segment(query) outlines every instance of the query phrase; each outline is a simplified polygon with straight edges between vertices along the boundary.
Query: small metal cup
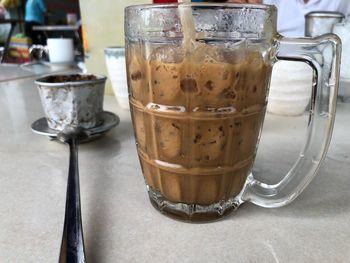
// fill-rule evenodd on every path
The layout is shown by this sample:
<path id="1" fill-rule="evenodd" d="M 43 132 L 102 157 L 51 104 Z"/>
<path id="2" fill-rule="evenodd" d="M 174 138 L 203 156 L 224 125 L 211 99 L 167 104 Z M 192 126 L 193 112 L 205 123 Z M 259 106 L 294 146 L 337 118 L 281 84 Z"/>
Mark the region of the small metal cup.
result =
<path id="1" fill-rule="evenodd" d="M 106 77 L 101 75 L 82 74 L 76 75 L 50 75 L 37 79 L 35 82 L 38 88 L 42 106 L 50 128 L 56 130 L 62 130 L 67 127 L 81 127 L 87 129 L 101 125 L 102 122 L 100 116 L 103 111 L 103 102 Z M 53 78 L 58 78 L 65 79 L 73 78 L 73 76 L 79 76 L 84 80 L 72 81 L 53 82 Z"/>
<path id="2" fill-rule="evenodd" d="M 340 22 L 344 19 L 344 15 L 342 13 L 338 12 L 318 11 L 314 11 L 316 12 L 311 12 L 305 15 L 305 36 L 308 37 L 314 37 L 322 35 L 327 33 L 331 33 L 334 25 L 335 24 Z"/>

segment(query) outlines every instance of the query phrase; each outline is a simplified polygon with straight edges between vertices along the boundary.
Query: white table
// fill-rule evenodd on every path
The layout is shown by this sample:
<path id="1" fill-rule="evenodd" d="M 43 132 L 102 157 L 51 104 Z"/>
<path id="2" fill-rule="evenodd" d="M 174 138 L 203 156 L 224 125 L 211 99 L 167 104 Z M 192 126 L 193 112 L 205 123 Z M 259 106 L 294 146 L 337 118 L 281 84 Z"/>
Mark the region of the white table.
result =
<path id="1" fill-rule="evenodd" d="M 71 72 L 77 72 L 81 71 L 75 64 L 65 67 L 54 66 L 50 66 L 49 63 L 44 64 L 40 62 L 30 62 L 19 65 L 20 64 L 0 64 L 0 82 L 11 82 L 11 86 L 14 82 L 17 86 L 17 80 L 23 80 L 31 78 L 35 79 L 36 76 L 55 73 L 56 74 Z M 3 84 L 6 85 L 8 84 Z"/>
<path id="2" fill-rule="evenodd" d="M 75 25 L 37 25 L 39 26 L 34 26 L 33 25 L 32 30 L 37 31 L 43 31 L 46 35 L 47 38 L 47 32 L 55 32 L 66 31 L 70 31 L 74 33 L 75 37 L 79 40 L 80 40 L 79 31 L 79 26 Z"/>
<path id="3" fill-rule="evenodd" d="M 121 120 L 120 125 L 98 140 L 80 146 L 80 168 L 83 224 L 88 263 L 121 262 L 202 262 L 260 262 L 350 262 L 350 122 L 350 104 L 339 104 L 332 143 L 327 157 L 318 175 L 301 196 L 289 206 L 277 209 L 264 209 L 251 204 L 245 204 L 225 219 L 218 222 L 206 224 L 191 224 L 181 222 L 165 217 L 153 208 L 148 200 L 136 152 L 129 112 L 118 108 L 114 97 L 105 96 L 105 109 L 117 113 Z M 31 132 L 30 124 L 43 115 L 33 78 L 0 83 L 0 199 L 0 262 L 16 262 L 37 263 L 57 262 L 59 253 L 63 224 L 68 162 L 68 146 L 52 141 Z M 305 131 L 306 117 L 283 117 L 268 114 L 255 167 L 258 177 L 267 177 L 270 182 L 276 182 L 293 162 L 302 143 L 300 137 Z"/>

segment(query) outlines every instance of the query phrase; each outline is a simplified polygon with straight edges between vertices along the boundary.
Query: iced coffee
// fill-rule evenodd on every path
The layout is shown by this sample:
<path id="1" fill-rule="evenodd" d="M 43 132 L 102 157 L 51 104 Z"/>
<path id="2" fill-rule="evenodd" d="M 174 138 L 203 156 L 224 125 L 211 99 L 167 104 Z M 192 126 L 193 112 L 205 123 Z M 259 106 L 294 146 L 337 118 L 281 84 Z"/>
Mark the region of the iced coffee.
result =
<path id="1" fill-rule="evenodd" d="M 129 6 L 125 10 L 125 31 L 127 71 L 130 106 L 138 153 L 150 200 L 156 209 L 169 216 L 192 221 L 207 221 L 221 218 L 245 202 L 249 202 L 265 207 L 279 207 L 288 204 L 297 197 L 316 174 L 328 148 L 334 120 L 335 96 L 327 96 L 337 92 L 340 44 L 338 39 L 328 36 L 315 39 L 295 39 L 285 38 L 277 33 L 277 10 L 274 6 L 227 3 L 193 3 L 189 0 L 182 0 L 177 4 Z M 271 185 L 254 177 L 252 170 L 266 107 L 272 64 L 281 60 L 307 60 L 318 76 L 314 94 L 306 143 L 294 165 L 278 184 Z M 319 49 L 331 49 L 333 56 L 328 56 Z M 316 52 L 322 60 L 312 59 Z"/>
<path id="2" fill-rule="evenodd" d="M 131 94 L 130 103 L 139 156 L 144 176 L 149 189 L 165 200 L 175 204 L 179 203 L 206 206 L 227 200 L 238 195 L 242 189 L 254 161 L 258 139 L 265 112 L 268 85 L 271 68 L 261 53 L 255 48 L 248 49 L 219 47 L 206 44 L 198 45 L 194 51 L 189 54 L 182 50 L 181 46 L 167 45 L 156 47 L 152 50 L 147 50 L 136 44 L 129 44 L 127 59 L 129 89 Z"/>

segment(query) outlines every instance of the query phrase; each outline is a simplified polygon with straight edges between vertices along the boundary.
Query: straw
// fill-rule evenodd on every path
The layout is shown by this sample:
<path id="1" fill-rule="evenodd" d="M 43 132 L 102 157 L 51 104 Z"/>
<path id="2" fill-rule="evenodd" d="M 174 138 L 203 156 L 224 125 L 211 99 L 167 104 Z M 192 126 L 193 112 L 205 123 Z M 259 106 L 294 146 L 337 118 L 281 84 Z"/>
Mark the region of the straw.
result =
<path id="1" fill-rule="evenodd" d="M 183 36 L 183 42 L 182 44 L 186 54 L 191 53 L 193 45 L 194 46 L 196 33 L 194 21 L 192 13 L 192 9 L 191 6 L 186 5 L 192 1 L 188 0 L 179 0 L 180 5 L 179 6 L 179 13 L 182 26 Z"/>

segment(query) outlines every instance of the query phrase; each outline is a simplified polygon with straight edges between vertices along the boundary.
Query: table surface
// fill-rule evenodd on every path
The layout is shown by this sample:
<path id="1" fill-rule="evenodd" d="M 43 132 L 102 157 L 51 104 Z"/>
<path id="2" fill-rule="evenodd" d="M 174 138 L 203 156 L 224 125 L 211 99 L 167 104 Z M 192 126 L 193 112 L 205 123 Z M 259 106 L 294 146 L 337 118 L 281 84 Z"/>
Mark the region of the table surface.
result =
<path id="1" fill-rule="evenodd" d="M 104 108 L 119 115 L 122 123 L 100 139 L 81 145 L 79 154 L 83 220 L 85 244 L 88 262 L 251 262 L 350 262 L 350 155 L 349 122 L 350 104 L 339 103 L 333 138 L 327 157 L 318 175 L 301 195 L 291 205 L 276 209 L 266 209 L 247 203 L 224 219 L 215 223 L 193 224 L 176 221 L 161 214 L 152 207 L 148 199 L 136 151 L 129 112 L 119 108 L 114 97 L 106 95 Z M 30 124 L 43 115 L 38 96 L 32 77 L 0 82 L 0 188 L 0 262 L 57 262 L 59 253 L 64 217 L 66 185 L 68 169 L 68 146 L 59 143 L 31 132 Z M 308 116 L 286 117 L 267 114 L 258 154 L 254 168 L 258 178 L 263 178 L 270 182 L 277 182 L 293 163 L 303 142 Z"/>
<path id="2" fill-rule="evenodd" d="M 18 80 L 22 79 L 24 80 L 30 78 L 34 79 L 39 75 L 54 73 L 63 73 L 70 72 L 74 69 L 75 73 L 78 69 L 76 65 L 72 64 L 71 66 L 63 67 L 55 66 L 57 67 L 50 66 L 50 63 L 29 62 L 20 65 L 16 64 L 0 64 L 0 83 L 3 82 L 15 81 L 14 84 Z"/>

